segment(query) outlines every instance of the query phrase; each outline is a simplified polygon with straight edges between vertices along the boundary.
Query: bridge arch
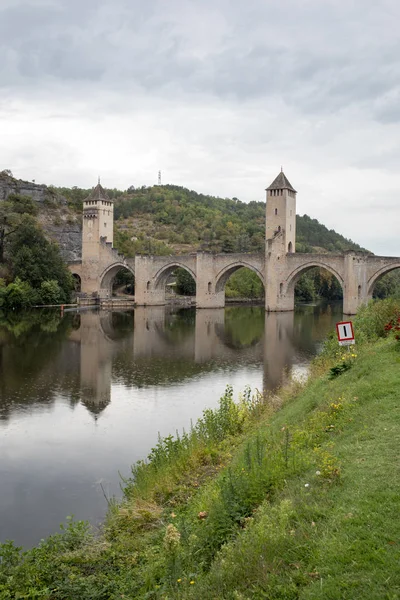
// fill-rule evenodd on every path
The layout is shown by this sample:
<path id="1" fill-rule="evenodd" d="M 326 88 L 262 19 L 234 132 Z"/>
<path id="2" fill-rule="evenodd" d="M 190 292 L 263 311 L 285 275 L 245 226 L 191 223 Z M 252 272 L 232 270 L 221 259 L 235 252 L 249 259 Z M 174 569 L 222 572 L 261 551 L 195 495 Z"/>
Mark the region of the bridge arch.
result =
<path id="1" fill-rule="evenodd" d="M 262 272 L 253 265 L 245 261 L 236 261 L 224 267 L 217 275 L 215 279 L 215 289 L 216 293 L 224 292 L 225 286 L 227 282 L 231 275 L 241 268 L 247 268 L 257 274 L 263 285 L 265 286 L 264 276 Z"/>
<path id="2" fill-rule="evenodd" d="M 134 277 L 135 275 L 134 269 L 129 265 L 125 263 L 121 262 L 116 262 L 106 267 L 100 276 L 99 280 L 100 282 L 100 289 L 101 293 L 108 293 L 111 298 L 112 292 L 112 283 L 118 272 L 122 270 L 126 270 L 130 272 Z"/>
<path id="3" fill-rule="evenodd" d="M 165 290 L 165 286 L 168 278 L 175 269 L 180 268 L 184 269 L 186 271 L 191 275 L 197 285 L 196 273 L 189 267 L 183 263 L 177 261 L 173 261 L 159 269 L 159 271 L 155 274 L 153 279 L 154 283 L 154 290 L 160 291 Z"/>
<path id="4" fill-rule="evenodd" d="M 367 283 L 367 292 L 368 298 L 372 298 L 374 288 L 376 284 L 383 276 L 396 269 L 400 269 L 400 259 L 399 262 L 386 265 L 377 270 L 369 279 Z"/>
<path id="5" fill-rule="evenodd" d="M 73 288 L 75 292 L 81 292 L 82 283 L 81 276 L 80 274 L 72 271 L 71 272 L 73 280 L 74 288 Z"/>
<path id="6" fill-rule="evenodd" d="M 324 269 L 332 274 L 338 281 L 342 288 L 344 295 L 344 279 L 342 274 L 340 273 L 328 263 L 314 260 L 303 264 L 294 269 L 288 276 L 286 280 L 286 293 L 290 296 L 294 296 L 294 289 L 296 284 L 300 277 L 313 268 L 319 268 Z M 281 283 L 281 293 L 284 292 L 284 287 Z"/>

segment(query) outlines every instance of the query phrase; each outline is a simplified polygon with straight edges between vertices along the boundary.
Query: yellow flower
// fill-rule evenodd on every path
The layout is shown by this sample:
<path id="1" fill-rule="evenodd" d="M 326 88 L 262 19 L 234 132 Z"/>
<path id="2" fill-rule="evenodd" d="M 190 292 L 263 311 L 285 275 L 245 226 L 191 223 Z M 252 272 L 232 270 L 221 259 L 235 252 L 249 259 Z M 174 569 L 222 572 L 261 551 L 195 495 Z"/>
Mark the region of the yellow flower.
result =
<path id="1" fill-rule="evenodd" d="M 180 578 L 178 578 L 177 581 L 179 583 L 183 580 Z"/>
<path id="2" fill-rule="evenodd" d="M 194 580 L 191 580 L 190 583 L 191 585 L 195 583 Z"/>

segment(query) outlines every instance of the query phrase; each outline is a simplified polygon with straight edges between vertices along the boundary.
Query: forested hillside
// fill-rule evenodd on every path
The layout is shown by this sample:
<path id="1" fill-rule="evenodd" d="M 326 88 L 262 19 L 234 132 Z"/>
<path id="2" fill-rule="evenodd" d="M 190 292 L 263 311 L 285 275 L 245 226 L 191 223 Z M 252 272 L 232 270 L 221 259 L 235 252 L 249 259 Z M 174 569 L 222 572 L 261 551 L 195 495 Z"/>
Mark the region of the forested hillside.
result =
<path id="1" fill-rule="evenodd" d="M 253 202 L 245 203 L 235 198 L 231 199 L 208 196 L 177 186 L 168 185 L 128 190 L 125 194 L 118 194 L 114 190 L 110 193 L 115 196 L 115 214 L 118 232 L 118 242 L 127 254 L 135 250 L 135 243 L 131 247 L 129 241 L 145 246 L 144 251 L 148 250 L 145 243 L 161 243 L 176 252 L 203 250 L 219 252 L 247 252 L 262 251 L 264 247 L 265 223 L 265 202 Z M 360 246 L 329 230 L 308 216 L 298 217 L 298 251 L 311 251 L 315 248 L 322 248 L 330 252 L 351 249 L 361 250 Z"/>
<path id="2" fill-rule="evenodd" d="M 220 198 L 203 194 L 178 186 L 167 185 L 135 188 L 131 187 L 126 191 L 107 189 L 107 193 L 115 201 L 115 214 L 116 244 L 119 250 L 127 256 L 132 256 L 139 252 L 160 254 L 183 253 L 199 250 L 222 252 L 254 252 L 263 251 L 265 230 L 265 202 L 253 201 L 245 203 L 237 199 Z M 341 252 L 349 249 L 362 250 L 359 245 L 322 225 L 316 220 L 305 215 L 297 217 L 297 251 L 304 252 L 318 251 Z M 58 192 L 67 198 L 69 206 L 75 211 L 80 211 L 83 199 L 89 194 L 90 190 L 84 190 L 76 188 L 58 188 Z"/>

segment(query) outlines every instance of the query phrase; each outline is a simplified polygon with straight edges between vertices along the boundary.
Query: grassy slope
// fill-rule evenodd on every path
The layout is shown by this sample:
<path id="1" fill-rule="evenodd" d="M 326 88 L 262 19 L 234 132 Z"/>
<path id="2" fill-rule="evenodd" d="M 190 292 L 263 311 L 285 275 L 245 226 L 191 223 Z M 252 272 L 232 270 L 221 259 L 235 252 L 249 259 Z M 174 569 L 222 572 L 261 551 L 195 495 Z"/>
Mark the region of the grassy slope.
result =
<path id="1" fill-rule="evenodd" d="M 340 470 L 340 476 L 330 480 L 317 475 L 313 467 L 288 480 L 275 502 L 261 508 L 259 518 L 249 530 L 226 547 L 209 574 L 190 595 L 195 598 L 313 598 L 336 599 L 343 598 L 394 599 L 400 597 L 400 575 L 398 569 L 400 534 L 400 522 L 398 515 L 400 496 L 400 463 L 398 459 L 400 436 L 400 355 L 393 350 L 393 343 L 381 342 L 362 351 L 349 372 L 329 383 L 323 377 L 313 381 L 297 399 L 276 415 L 271 424 L 275 428 L 296 426 L 314 406 L 321 407 L 333 401 L 343 404 L 339 421 L 332 418 L 337 433 L 328 433 L 330 440 L 326 445 L 333 460 Z"/>
<path id="2" fill-rule="evenodd" d="M 227 394 L 218 412 L 208 411 L 199 426 L 185 438 L 163 440 L 153 452 L 151 463 L 135 467 L 136 483 L 128 482 L 125 500 L 121 505 L 112 505 L 103 536 L 94 540 L 82 523 L 70 526 L 64 536 L 54 536 L 21 557 L 10 545 L 2 548 L 3 564 L 0 568 L 0 599 L 20 598 L 79 599 L 141 598 L 256 599 L 394 599 L 400 597 L 399 555 L 400 525 L 398 514 L 400 494 L 398 450 L 400 439 L 400 352 L 394 339 L 368 342 L 392 313 L 388 302 L 361 311 L 355 320 L 360 343 L 355 357 L 349 359 L 350 369 L 332 381 L 326 377 L 331 365 L 343 362 L 333 339 L 313 368 L 313 376 L 304 388 L 282 391 L 283 407 L 275 412 L 271 404 L 249 403 L 245 398 L 237 408 Z"/>

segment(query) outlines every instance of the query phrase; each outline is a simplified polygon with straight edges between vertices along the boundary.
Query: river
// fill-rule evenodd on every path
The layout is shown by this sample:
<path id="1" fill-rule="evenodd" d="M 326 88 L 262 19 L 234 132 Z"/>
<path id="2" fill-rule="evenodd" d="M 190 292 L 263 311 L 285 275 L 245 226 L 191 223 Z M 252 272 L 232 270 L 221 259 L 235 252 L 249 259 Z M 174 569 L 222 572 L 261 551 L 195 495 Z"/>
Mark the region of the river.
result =
<path id="1" fill-rule="evenodd" d="M 215 407 L 227 384 L 233 385 L 235 396 L 247 385 L 254 389 L 275 389 L 292 375 L 300 376 L 306 372 L 309 361 L 317 353 L 322 341 L 335 322 L 341 320 L 341 305 L 311 306 L 298 306 L 294 313 L 265 313 L 263 307 L 233 307 L 212 310 L 176 309 L 165 307 L 140 308 L 127 312 L 87 311 L 66 313 L 62 319 L 58 312 L 38 312 L 0 317 L 0 543 L 12 538 L 19 545 L 30 547 L 57 530 L 68 514 L 99 524 L 107 509 L 106 497 L 121 496 L 120 475 L 130 476 L 130 467 L 135 461 L 145 458 L 157 441 L 159 433 L 163 436 L 190 426 L 206 407 Z"/>

